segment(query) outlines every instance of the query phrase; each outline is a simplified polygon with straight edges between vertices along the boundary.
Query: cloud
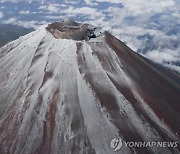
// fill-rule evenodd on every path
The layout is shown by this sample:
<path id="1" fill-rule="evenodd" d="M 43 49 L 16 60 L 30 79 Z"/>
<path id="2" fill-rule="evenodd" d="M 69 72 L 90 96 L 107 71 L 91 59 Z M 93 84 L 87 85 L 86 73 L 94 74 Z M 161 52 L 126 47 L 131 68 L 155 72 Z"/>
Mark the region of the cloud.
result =
<path id="1" fill-rule="evenodd" d="M 1 20 L 4 16 L 3 12 L 0 12 L 0 18 Z"/>
<path id="2" fill-rule="evenodd" d="M 43 5 L 41 5 L 41 7 L 40 5 L 38 9 L 42 9 L 47 10 L 47 6 Z"/>
<path id="3" fill-rule="evenodd" d="M 102 2 L 114 3 L 117 4 L 121 3 L 120 0 L 85 0 L 83 1 L 88 1 L 88 3 Z"/>
<path id="4" fill-rule="evenodd" d="M 132 16 L 136 16 L 140 15 L 149 14 L 154 15 L 152 14 L 158 13 L 164 11 L 164 9 L 168 9 L 169 7 L 173 7 L 175 4 L 176 3 L 172 0 L 151 0 L 147 1 L 143 0 L 119 0 L 124 6 L 126 10 L 130 13 L 131 13 Z"/>
<path id="5" fill-rule="evenodd" d="M 85 3 L 90 6 L 95 6 L 99 4 L 95 2 L 94 2 L 91 0 L 84 0 Z"/>
<path id="6" fill-rule="evenodd" d="M 173 62 L 180 61 L 180 52 L 177 51 L 176 53 L 175 51 L 168 49 L 164 50 L 155 50 L 149 51 L 144 55 L 151 59 L 155 61 L 160 63 L 167 62 Z"/>
<path id="7" fill-rule="evenodd" d="M 27 28 L 32 28 L 37 29 L 39 26 L 47 24 L 49 22 L 43 21 L 37 21 L 33 20 L 31 21 L 21 21 L 19 20 L 14 24 L 17 25 Z"/>
<path id="8" fill-rule="evenodd" d="M 74 5 L 78 3 L 79 2 L 81 2 L 81 0 L 75 0 L 77 1 L 71 0 L 64 0 L 65 3 L 70 5 Z"/>
<path id="9" fill-rule="evenodd" d="M 18 3 L 20 1 L 18 0 L 1 0 L 1 3 L 8 2 L 8 1 L 14 3 Z"/>
<path id="10" fill-rule="evenodd" d="M 72 16 L 83 15 L 87 16 L 88 19 L 92 20 L 103 17 L 104 15 L 96 9 L 95 8 L 87 7 L 83 7 L 79 8 L 69 7 L 69 8 L 62 10 L 61 13 Z"/>
<path id="11" fill-rule="evenodd" d="M 96 8 L 86 7 L 79 7 L 79 8 L 72 6 L 70 6 L 66 8 L 66 7 L 66 6 L 67 5 L 63 6 L 64 7 L 63 10 L 61 5 L 59 4 L 53 3 L 55 4 L 44 5 L 40 6 L 39 9 L 48 11 L 48 13 L 53 14 L 62 14 L 66 15 L 63 17 L 75 17 L 79 15 L 88 16 L 86 17 L 90 20 L 96 19 L 96 18 L 104 16 L 103 13 L 99 12 Z"/>
<path id="12" fill-rule="evenodd" d="M 164 66 L 179 73 L 180 73 L 180 66 L 171 64 L 172 63 L 168 64 L 166 63 L 162 65 L 164 65 Z"/>
<path id="13" fill-rule="evenodd" d="M 53 4 L 43 5 L 38 8 L 44 10 L 45 10 L 49 12 L 50 14 L 57 13 L 61 10 L 60 9 L 61 5 L 60 4 L 52 3 Z M 64 8 L 66 5 L 63 5 Z"/>
<path id="14" fill-rule="evenodd" d="M 170 49 L 158 50 L 148 51 L 144 56 L 160 64 L 162 64 L 167 67 L 180 73 L 180 66 L 179 66 L 174 63 L 180 62 L 180 47 L 177 51 L 171 50 Z"/>
<path id="15" fill-rule="evenodd" d="M 58 13 L 59 11 L 59 6 L 61 5 L 57 4 L 49 4 L 49 7 L 48 5 L 47 10 L 51 13 Z"/>
<path id="16" fill-rule="evenodd" d="M 16 22 L 17 20 L 17 19 L 13 17 L 14 18 L 11 18 L 5 21 L 2 22 L 5 24 L 12 24 Z"/>
<path id="17" fill-rule="evenodd" d="M 64 19 L 64 16 L 60 15 L 62 16 L 57 15 L 59 16 L 48 15 L 47 17 L 46 15 L 46 19 L 55 20 L 59 20 L 57 21 L 62 20 Z"/>
<path id="18" fill-rule="evenodd" d="M 176 11 L 174 12 L 173 12 L 172 16 L 180 19 L 180 11 Z"/>
<path id="19" fill-rule="evenodd" d="M 28 10 L 23 10 L 18 13 L 23 14 L 27 14 L 25 15 L 30 14 L 32 13 Z"/>

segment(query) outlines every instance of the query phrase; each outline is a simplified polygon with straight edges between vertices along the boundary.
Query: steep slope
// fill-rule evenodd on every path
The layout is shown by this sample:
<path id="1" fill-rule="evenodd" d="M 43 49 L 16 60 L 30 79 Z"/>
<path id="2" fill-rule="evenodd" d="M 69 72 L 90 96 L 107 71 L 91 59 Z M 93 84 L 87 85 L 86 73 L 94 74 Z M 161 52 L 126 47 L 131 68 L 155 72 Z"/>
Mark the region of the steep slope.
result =
<path id="1" fill-rule="evenodd" d="M 37 30 L 19 39 L 8 44 L 0 49 L 0 153 L 12 153 L 16 154 L 33 153 L 49 154 L 50 153 L 72 154 L 99 153 L 107 154 L 114 153 L 179 153 L 179 147 L 175 148 L 164 147 L 130 148 L 123 146 L 119 151 L 113 152 L 110 146 L 110 142 L 113 138 L 120 137 L 124 141 L 164 141 L 168 142 L 173 141 L 179 141 L 180 127 L 180 99 L 179 95 L 180 91 L 180 80 L 178 75 L 174 74 L 169 75 L 168 71 L 137 54 L 120 41 L 107 32 L 100 37 L 91 39 L 88 41 L 81 39 L 72 40 L 72 36 L 67 39 L 61 39 L 61 35 L 56 39 L 53 31 L 46 26 L 42 26 Z M 60 34 L 65 32 L 53 26 Z"/>

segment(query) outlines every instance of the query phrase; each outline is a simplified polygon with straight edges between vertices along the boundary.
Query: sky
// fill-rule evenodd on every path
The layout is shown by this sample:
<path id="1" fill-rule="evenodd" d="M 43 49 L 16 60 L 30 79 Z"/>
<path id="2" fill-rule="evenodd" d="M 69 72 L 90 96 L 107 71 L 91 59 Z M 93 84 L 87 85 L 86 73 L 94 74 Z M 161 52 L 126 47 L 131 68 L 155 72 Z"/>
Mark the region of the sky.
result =
<path id="1" fill-rule="evenodd" d="M 180 0 L 75 0 L 26 0 L 0 0 L 0 24 L 13 24 L 29 28 L 37 28 L 41 25 L 56 21 L 60 21 L 66 18 L 71 18 L 79 22 L 89 23 L 102 28 L 102 30 L 108 30 L 134 50 L 146 57 L 180 73 Z"/>

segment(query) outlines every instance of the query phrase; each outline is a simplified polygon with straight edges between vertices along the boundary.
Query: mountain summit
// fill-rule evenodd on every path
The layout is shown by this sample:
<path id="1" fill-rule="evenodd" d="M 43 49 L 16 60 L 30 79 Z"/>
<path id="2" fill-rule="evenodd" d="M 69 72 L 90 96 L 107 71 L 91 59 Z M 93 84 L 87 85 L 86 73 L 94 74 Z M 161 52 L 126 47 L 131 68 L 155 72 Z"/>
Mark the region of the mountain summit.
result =
<path id="1" fill-rule="evenodd" d="M 140 154 L 161 153 L 179 153 L 180 150 L 179 145 L 169 146 L 169 141 L 173 144 L 179 142 L 180 128 L 180 80 L 179 75 L 175 74 L 152 62 L 133 51 L 122 42 L 108 32 L 100 33 L 98 29 L 88 24 L 80 24 L 70 20 L 66 20 L 42 26 L 37 30 L 14 41 L 0 48 L 0 153 L 4 154 L 8 153 L 13 154 L 83 154 L 100 153 L 104 154 L 119 153 L 129 154 L 134 153 Z M 137 147 L 126 147 L 124 142 L 136 142 L 156 142 L 166 144 L 162 147 L 155 146 Z M 115 139 L 121 139 L 122 143 L 121 150 Z"/>
<path id="2" fill-rule="evenodd" d="M 55 38 L 60 39 L 65 39 L 82 40 L 87 40 L 85 41 L 92 39 L 90 38 L 95 38 L 99 36 L 101 33 L 101 32 L 97 30 L 97 28 L 91 25 L 87 24 L 81 24 L 74 21 L 70 19 L 66 19 L 61 22 L 56 22 L 49 25 L 46 28 Z"/>

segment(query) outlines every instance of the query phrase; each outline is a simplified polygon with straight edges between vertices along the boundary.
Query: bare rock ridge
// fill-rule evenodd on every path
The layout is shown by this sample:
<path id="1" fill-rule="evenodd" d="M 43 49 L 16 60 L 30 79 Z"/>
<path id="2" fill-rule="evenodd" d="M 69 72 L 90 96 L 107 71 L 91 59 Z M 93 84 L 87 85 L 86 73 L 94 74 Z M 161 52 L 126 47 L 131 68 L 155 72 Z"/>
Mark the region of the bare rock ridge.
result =
<path id="1" fill-rule="evenodd" d="M 0 154 L 100 154 L 131 154 L 135 153 L 140 154 L 155 154 L 159 153 L 168 154 L 180 154 L 179 140 L 180 130 L 180 79 L 179 74 L 175 74 L 143 57 L 133 51 L 123 43 L 108 32 L 98 33 L 97 29 L 90 25 L 77 23 L 71 20 L 66 20 L 42 26 L 37 30 L 14 41 L 0 48 Z M 124 141 L 156 142 L 173 142 L 178 142 L 178 146 L 152 147 L 125 147 Z M 123 142 L 122 148 L 114 152 L 110 145 L 111 140 L 120 137 Z"/>
<path id="2" fill-rule="evenodd" d="M 95 31 L 97 31 L 97 28 L 91 25 L 87 24 L 81 24 L 74 21 L 70 19 L 65 19 L 65 20 L 58 22 L 53 23 L 48 25 L 46 29 L 53 34 L 54 37 L 58 39 L 65 39 L 82 40 L 90 40 L 91 38 L 95 38 L 100 34 L 95 34 Z"/>

